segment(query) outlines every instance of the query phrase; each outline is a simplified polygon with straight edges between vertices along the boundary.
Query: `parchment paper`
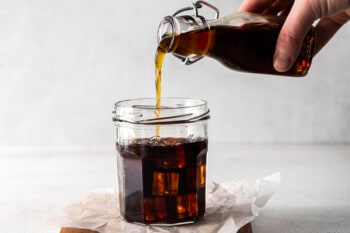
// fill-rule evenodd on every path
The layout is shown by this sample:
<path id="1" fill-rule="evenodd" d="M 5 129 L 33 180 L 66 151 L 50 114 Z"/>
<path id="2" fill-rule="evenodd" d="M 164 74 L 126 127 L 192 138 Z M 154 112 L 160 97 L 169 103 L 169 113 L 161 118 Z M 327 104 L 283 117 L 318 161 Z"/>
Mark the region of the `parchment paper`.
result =
<path id="1" fill-rule="evenodd" d="M 72 227 L 95 230 L 101 233 L 147 233 L 158 232 L 181 233 L 235 233 L 243 226 L 256 218 L 261 208 L 265 205 L 275 192 L 280 182 L 280 173 L 276 173 L 260 179 L 250 179 L 238 181 L 232 181 L 224 183 L 219 183 L 211 182 L 208 186 L 208 191 L 206 203 L 206 212 L 204 218 L 196 223 L 186 225 L 170 227 L 148 226 L 126 222 L 119 213 L 118 191 L 112 189 L 89 193 L 84 197 L 78 203 L 70 204 L 63 210 L 63 214 L 58 219 L 58 223 L 59 227 Z"/>

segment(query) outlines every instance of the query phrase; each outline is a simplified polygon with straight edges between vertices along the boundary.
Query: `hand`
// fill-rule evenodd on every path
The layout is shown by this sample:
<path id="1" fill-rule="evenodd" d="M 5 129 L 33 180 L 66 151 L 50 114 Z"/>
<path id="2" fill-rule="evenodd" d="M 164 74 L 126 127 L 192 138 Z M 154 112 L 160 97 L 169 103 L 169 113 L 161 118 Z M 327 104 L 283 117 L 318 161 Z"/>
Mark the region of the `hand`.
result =
<path id="1" fill-rule="evenodd" d="M 277 41 L 274 58 L 274 67 L 277 71 L 282 72 L 289 70 L 299 54 L 303 40 L 314 21 L 320 19 L 315 28 L 316 36 L 315 54 L 327 43 L 338 30 L 343 25 L 350 19 L 350 0 L 266 0 L 245 0 L 242 4 L 239 10 L 244 11 L 267 14 L 283 15 L 287 16 L 286 20 L 282 28 Z"/>

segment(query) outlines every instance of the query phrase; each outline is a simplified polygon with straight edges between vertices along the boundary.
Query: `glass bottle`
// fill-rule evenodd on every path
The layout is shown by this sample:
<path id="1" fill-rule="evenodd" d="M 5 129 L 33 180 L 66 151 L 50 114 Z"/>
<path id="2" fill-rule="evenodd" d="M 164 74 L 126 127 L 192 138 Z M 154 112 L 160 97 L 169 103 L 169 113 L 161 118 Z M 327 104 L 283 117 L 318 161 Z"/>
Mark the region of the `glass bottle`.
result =
<path id="1" fill-rule="evenodd" d="M 285 19 L 283 16 L 266 15 L 246 12 L 239 12 L 231 14 L 219 19 L 219 10 L 212 5 L 204 1 L 198 1 L 191 7 L 181 9 L 171 16 L 164 17 L 160 23 L 157 34 L 158 44 L 158 50 L 167 53 L 171 53 L 182 60 L 186 64 L 191 64 L 206 56 L 215 59 L 229 68 L 237 71 L 292 76 L 305 76 L 309 70 L 313 56 L 315 36 L 313 28 L 309 30 L 305 38 L 300 52 L 295 62 L 290 70 L 281 73 L 276 71 L 273 67 L 273 57 L 277 38 Z M 207 19 L 198 14 L 198 9 L 204 5 L 212 9 L 216 12 L 215 18 L 211 19 Z M 183 12 L 194 9 L 195 15 L 179 15 Z"/>

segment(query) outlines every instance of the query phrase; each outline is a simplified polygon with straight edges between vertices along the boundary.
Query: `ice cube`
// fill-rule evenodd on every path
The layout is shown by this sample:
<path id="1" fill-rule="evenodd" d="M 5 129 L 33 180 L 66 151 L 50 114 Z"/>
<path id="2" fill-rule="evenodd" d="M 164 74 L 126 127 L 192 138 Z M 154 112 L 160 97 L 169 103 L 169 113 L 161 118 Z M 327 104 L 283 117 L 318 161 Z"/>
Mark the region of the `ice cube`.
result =
<path id="1" fill-rule="evenodd" d="M 158 221 L 166 218 L 167 216 L 166 201 L 165 197 L 148 197 L 144 199 L 144 206 L 145 220 L 148 221 L 153 221 L 157 220 Z"/>
<path id="2" fill-rule="evenodd" d="M 189 194 L 176 196 L 176 208 L 178 215 L 178 216 L 180 219 L 182 218 L 194 216 L 198 215 L 198 209 L 197 194 L 195 193 L 191 193 Z"/>
<path id="3" fill-rule="evenodd" d="M 152 195 L 163 195 L 172 196 L 177 195 L 178 191 L 179 178 L 179 174 L 175 172 L 163 172 L 155 171 L 153 174 Z"/>

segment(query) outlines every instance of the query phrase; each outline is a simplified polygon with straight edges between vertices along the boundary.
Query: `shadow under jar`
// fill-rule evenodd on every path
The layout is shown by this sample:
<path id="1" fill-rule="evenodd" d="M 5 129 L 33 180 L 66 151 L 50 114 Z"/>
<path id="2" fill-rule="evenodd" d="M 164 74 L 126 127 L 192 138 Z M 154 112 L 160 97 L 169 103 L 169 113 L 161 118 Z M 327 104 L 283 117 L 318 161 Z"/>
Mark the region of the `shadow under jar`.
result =
<path id="1" fill-rule="evenodd" d="M 209 110 L 205 101 L 196 99 L 174 98 L 162 98 L 161 108 L 155 108 L 156 99 L 136 99 L 117 102 L 115 106 L 113 120 L 116 126 L 116 140 L 120 212 L 127 221 L 146 224 L 163 225 L 177 225 L 195 222 L 204 215 L 205 209 L 206 177 L 206 161 L 208 144 L 207 125 L 209 117 Z"/>

